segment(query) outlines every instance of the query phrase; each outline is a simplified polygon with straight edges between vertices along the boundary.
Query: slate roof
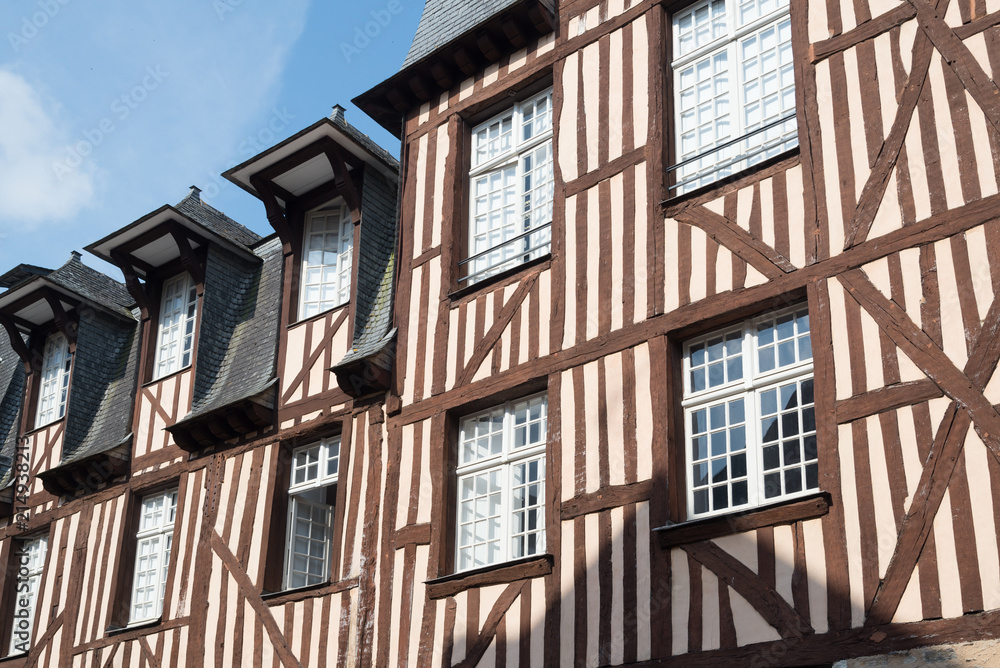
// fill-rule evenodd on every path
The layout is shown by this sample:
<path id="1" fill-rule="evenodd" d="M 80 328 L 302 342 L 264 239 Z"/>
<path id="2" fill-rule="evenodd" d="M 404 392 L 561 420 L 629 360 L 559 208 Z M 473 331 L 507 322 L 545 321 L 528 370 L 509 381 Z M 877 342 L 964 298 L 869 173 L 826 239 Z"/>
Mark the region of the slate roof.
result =
<path id="1" fill-rule="evenodd" d="M 139 351 L 138 313 L 133 311 L 134 300 L 121 283 L 83 264 L 79 253 L 73 252 L 69 260 L 60 268 L 47 273 L 26 272 L 26 279 L 44 275 L 44 279 L 86 300 L 77 309 L 77 344 L 73 359 L 73 373 L 66 410 L 65 427 L 60 466 L 115 448 L 129 437 L 134 393 L 136 388 Z M 23 365 L 11 348 L 8 336 L 0 337 L 0 400 L 0 454 L 13 453 L 24 390 Z"/>
<path id="2" fill-rule="evenodd" d="M 248 248 L 260 241 L 261 237 L 255 233 L 211 206 L 203 202 L 200 197 L 200 189 L 192 186 L 188 195 L 173 208 L 202 225 L 209 230 L 230 241 Z"/>
<path id="3" fill-rule="evenodd" d="M 392 327 L 393 294 L 396 240 L 396 186 L 366 165 L 363 184 L 360 244 L 358 259 L 357 284 L 354 288 L 356 303 L 352 348 L 337 366 L 341 367 L 358 360 L 380 356 L 390 345 L 395 336 L 395 331 Z M 391 359 L 385 359 L 378 365 L 387 369 Z"/>
<path id="4" fill-rule="evenodd" d="M 91 301 L 107 307 L 127 318 L 132 318 L 131 307 L 136 303 L 133 297 L 129 294 L 124 285 L 104 274 L 83 264 L 79 253 L 73 252 L 69 261 L 61 267 L 47 275 L 47 279 Z"/>
<path id="5" fill-rule="evenodd" d="M 282 256 L 280 239 L 275 237 L 265 241 L 252 251 L 263 261 L 259 263 L 249 262 L 215 246 L 209 248 L 206 269 L 205 287 L 200 328 L 192 409 L 182 423 L 241 400 L 256 396 L 265 391 L 275 381 L 278 326 L 280 314 Z"/>
<path id="6" fill-rule="evenodd" d="M 14 351 L 7 336 L 0 332 L 0 490 L 4 489 L 12 482 L 11 466 L 16 446 L 16 439 L 18 435 L 24 383 L 23 364 Z"/>
<path id="7" fill-rule="evenodd" d="M 367 135 L 362 132 L 346 121 L 344 113 L 345 109 L 339 105 L 335 105 L 329 119 L 332 123 L 348 135 L 353 140 L 382 161 L 393 170 L 398 173 L 399 167 L 399 162 L 395 157 L 375 142 Z"/>
<path id="8" fill-rule="evenodd" d="M 400 69 L 404 70 L 464 34 L 474 29 L 494 15 L 516 4 L 522 0 L 427 0 L 416 32 L 408 53 Z"/>
<path id="9" fill-rule="evenodd" d="M 95 311 L 85 311 L 80 318 L 70 391 L 66 411 L 66 423 L 61 464 L 65 465 L 116 448 L 129 438 L 134 395 L 136 390 L 140 337 L 137 311 L 131 324 Z"/>

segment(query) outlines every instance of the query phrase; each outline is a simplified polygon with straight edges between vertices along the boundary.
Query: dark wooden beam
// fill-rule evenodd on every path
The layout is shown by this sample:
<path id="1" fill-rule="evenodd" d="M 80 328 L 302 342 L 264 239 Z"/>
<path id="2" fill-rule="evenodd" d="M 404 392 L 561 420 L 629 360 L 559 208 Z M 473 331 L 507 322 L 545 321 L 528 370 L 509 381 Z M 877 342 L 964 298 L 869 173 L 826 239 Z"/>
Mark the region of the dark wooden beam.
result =
<path id="1" fill-rule="evenodd" d="M 433 95 L 433 88 L 421 74 L 415 72 L 408 78 L 407 83 L 410 89 L 416 97 L 418 101 L 423 102 L 429 101 Z"/>
<path id="2" fill-rule="evenodd" d="M 545 34 L 554 30 L 556 22 L 554 15 L 539 3 L 528 8 L 527 15 L 536 31 L 540 34 Z"/>
<path id="3" fill-rule="evenodd" d="M 274 190 L 276 186 L 259 173 L 250 177 L 251 184 L 259 194 L 261 200 L 265 207 L 266 216 L 270 224 L 284 244 L 290 244 L 291 232 L 285 211 L 278 202 Z"/>
<path id="4" fill-rule="evenodd" d="M 26 371 L 30 373 L 31 355 L 30 350 L 24 341 L 19 330 L 10 316 L 4 313 L 0 313 L 0 323 L 7 332 L 12 347 L 25 366 Z"/>
<path id="5" fill-rule="evenodd" d="M 325 154 L 334 173 L 335 186 L 339 194 L 343 197 L 351 212 L 353 223 L 360 223 L 361 211 L 361 196 L 350 175 L 340 147 L 331 139 L 327 139 L 322 142 Z"/>
<path id="6" fill-rule="evenodd" d="M 229 441 L 237 438 L 241 435 L 231 427 L 229 423 L 223 415 L 213 415 L 206 418 L 206 421 L 208 429 L 216 439 L 223 441 Z"/>
<path id="7" fill-rule="evenodd" d="M 504 35 L 512 46 L 516 48 L 522 48 L 527 44 L 528 39 L 524 31 L 519 23 L 513 16 L 503 18 L 501 25 Z"/>
<path id="8" fill-rule="evenodd" d="M 69 315 L 63 307 L 61 300 L 57 294 L 52 291 L 45 290 L 42 296 L 52 311 L 55 324 L 57 328 L 66 338 L 69 344 L 69 349 L 71 353 L 75 353 L 76 347 L 78 329 L 78 325 Z"/>
<path id="9" fill-rule="evenodd" d="M 467 76 L 472 76 L 476 74 L 480 68 L 477 52 L 470 49 L 463 45 L 459 45 L 453 50 L 452 54 L 456 64 L 461 72 Z"/>
<path id="10" fill-rule="evenodd" d="M 401 114 L 407 112 L 412 105 L 409 100 L 410 97 L 406 90 L 396 87 L 390 87 L 386 93 L 386 98 L 395 110 Z"/>
<path id="11" fill-rule="evenodd" d="M 121 270 L 124 276 L 126 288 L 139 307 L 142 320 L 148 320 L 150 316 L 149 299 L 144 285 L 141 283 L 135 270 L 135 259 L 133 256 L 114 250 L 111 254 L 112 259 Z"/>
<path id="12" fill-rule="evenodd" d="M 192 248 L 187 236 L 178 229 L 173 229 L 170 233 L 180 253 L 182 267 L 190 273 L 198 287 L 198 292 L 200 296 L 204 293 L 205 272 L 206 259 L 198 256 Z"/>
<path id="13" fill-rule="evenodd" d="M 434 80 L 442 89 L 447 90 L 451 89 L 455 80 L 452 69 L 449 65 L 442 61 L 438 61 L 431 64 L 429 70 Z"/>
<path id="14" fill-rule="evenodd" d="M 225 417 L 232 429 L 241 435 L 247 434 L 257 430 L 257 426 L 247 416 L 242 407 L 235 407 L 225 411 Z"/>
<path id="15" fill-rule="evenodd" d="M 487 31 L 480 31 L 475 38 L 477 47 L 488 62 L 495 62 L 499 60 L 502 54 L 497 42 Z"/>

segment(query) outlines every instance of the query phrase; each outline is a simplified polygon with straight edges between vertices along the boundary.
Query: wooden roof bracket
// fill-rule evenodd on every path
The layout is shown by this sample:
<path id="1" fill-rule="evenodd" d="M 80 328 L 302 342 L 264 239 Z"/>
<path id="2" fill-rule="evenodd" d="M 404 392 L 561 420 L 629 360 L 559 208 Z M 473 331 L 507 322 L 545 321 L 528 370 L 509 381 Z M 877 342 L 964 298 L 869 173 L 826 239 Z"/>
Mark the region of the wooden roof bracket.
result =
<path id="1" fill-rule="evenodd" d="M 170 230 L 170 234 L 178 248 L 181 258 L 181 266 L 194 278 L 199 296 L 203 296 L 204 290 L 206 263 L 205 258 L 199 257 L 194 251 L 186 235 L 183 234 L 180 229 L 175 228 Z"/>
<path id="2" fill-rule="evenodd" d="M 4 313 L 0 313 L 0 324 L 6 330 L 11 342 L 12 347 L 24 365 L 26 374 L 31 372 L 31 360 L 32 356 L 30 351 L 14 321 L 10 316 Z"/>
<path id="3" fill-rule="evenodd" d="M 361 219 L 361 199 L 357 188 L 349 172 L 342 153 L 338 145 L 330 139 L 326 139 L 323 143 L 323 149 L 326 156 L 334 173 L 335 185 L 338 192 L 344 199 L 351 212 L 352 220 L 356 225 Z"/>
<path id="4" fill-rule="evenodd" d="M 126 289 L 136 302 L 140 310 L 141 318 L 143 321 L 148 320 L 150 316 L 149 299 L 144 286 L 140 281 L 134 266 L 133 258 L 128 254 L 113 250 L 111 256 L 115 263 L 121 270 L 125 279 Z"/>
<path id="5" fill-rule="evenodd" d="M 47 290 L 43 293 L 43 297 L 53 312 L 54 320 L 56 327 L 67 338 L 70 353 L 75 353 L 77 340 L 78 324 L 64 309 L 58 295 Z"/>

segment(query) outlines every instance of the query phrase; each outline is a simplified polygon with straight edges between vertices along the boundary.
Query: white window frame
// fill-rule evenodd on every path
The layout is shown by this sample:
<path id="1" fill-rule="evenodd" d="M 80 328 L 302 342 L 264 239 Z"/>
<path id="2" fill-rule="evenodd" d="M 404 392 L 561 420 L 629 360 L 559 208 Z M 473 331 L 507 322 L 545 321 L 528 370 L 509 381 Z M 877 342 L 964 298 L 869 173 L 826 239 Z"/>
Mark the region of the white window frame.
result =
<path id="1" fill-rule="evenodd" d="M 771 504 L 811 494 L 818 490 L 818 460 L 815 425 L 815 403 L 804 401 L 803 391 L 813 384 L 813 364 L 807 304 L 803 304 L 759 315 L 686 341 L 683 348 L 685 486 L 688 519 L 707 517 Z M 792 342 L 795 360 L 783 365 L 776 362 L 772 369 L 761 363 L 768 355 L 767 350 L 777 351 L 778 343 L 759 343 L 757 335 L 758 327 L 783 320 L 792 317 L 793 337 L 779 340 Z M 778 403 L 783 389 L 797 383 L 796 404 L 770 412 L 771 396 Z M 723 338 L 722 357 L 709 361 L 708 347 Z M 721 384 L 712 385 L 708 379 L 710 364 L 722 370 Z M 741 359 L 740 378 L 733 378 L 727 369 L 729 360 Z M 788 462 L 782 444 L 798 440 L 798 455 L 792 454 Z M 726 506 L 716 505 L 715 489 L 726 491 Z M 795 469 L 801 482 L 801 489 L 790 492 L 785 491 L 787 485 L 794 485 Z M 766 422 L 770 433 L 784 435 L 773 442 L 762 433 Z M 704 388 L 692 388 L 695 374 L 704 379 Z M 773 489 L 777 474 L 779 493 L 767 495 Z M 743 497 L 743 488 L 746 492 L 746 501 L 738 504 L 735 499 Z M 724 472 L 725 479 L 713 480 L 715 474 Z M 784 419 L 797 415 L 794 425 Z M 741 400 L 743 421 L 738 416 Z M 817 482 L 813 487 L 809 483 L 810 476 Z M 741 437 L 745 443 L 742 448 L 738 445 Z M 793 428 L 796 435 L 785 434 Z M 775 455 L 780 463 L 774 468 Z"/>
<path id="2" fill-rule="evenodd" d="M 330 580 L 335 505 L 306 498 L 309 493 L 319 489 L 329 495 L 331 486 L 335 489 L 339 479 L 339 465 L 341 438 L 337 435 L 293 450 L 288 493 L 288 509 L 283 577 L 283 589 L 287 590 L 324 583 Z M 295 553 L 298 512 L 300 508 L 309 508 L 325 513 L 325 522 L 316 523 L 314 519 L 305 521 L 322 527 L 325 535 L 322 556 Z M 308 565 L 311 560 L 321 563 L 322 573 L 311 573 Z M 306 570 L 296 569 L 296 556 L 306 560 Z M 310 537 L 299 540 L 320 542 Z"/>
<path id="3" fill-rule="evenodd" d="M 189 274 L 185 272 L 164 282 L 158 320 L 156 351 L 154 363 L 154 381 L 191 366 L 194 352 L 194 342 L 198 305 L 197 287 Z"/>
<path id="4" fill-rule="evenodd" d="M 554 176 L 552 87 L 514 105 L 500 114 L 474 127 L 471 134 L 471 166 L 469 174 L 469 235 L 468 257 L 458 264 L 468 266 L 466 275 L 458 280 L 471 284 L 549 253 L 551 244 L 551 226 L 554 195 Z M 500 202 L 490 206 L 490 179 L 500 178 L 501 187 Z M 510 135 L 505 147 L 502 139 L 504 122 L 510 123 Z M 498 215 L 498 224 L 490 224 L 490 215 Z M 543 127 L 535 131 L 534 125 L 539 118 Z M 536 113 L 540 103 L 546 108 L 542 113 Z M 541 176 L 541 182 L 532 183 L 531 178 Z M 523 138 L 526 130 L 532 132 L 528 138 Z M 504 174 L 512 181 L 504 184 Z M 481 194 L 478 188 L 482 183 L 485 188 Z M 496 137 L 490 134 L 495 127 L 497 131 Z"/>
<path id="5" fill-rule="evenodd" d="M 465 417 L 461 421 L 456 472 L 456 532 L 455 571 L 460 572 L 543 554 L 546 548 L 545 496 L 546 480 L 545 453 L 547 438 L 547 394 L 541 393 L 501 404 Z M 490 502 L 489 497 L 476 492 L 476 477 L 495 473 L 499 482 L 499 500 L 496 514 L 483 515 L 479 511 Z M 516 469 L 523 464 L 526 468 L 520 487 L 537 484 L 535 504 L 527 503 L 527 495 L 520 508 L 516 507 L 514 495 Z M 526 411 L 524 421 L 518 425 L 518 414 L 521 407 L 529 410 L 534 406 L 541 407 L 535 419 Z M 522 530 L 516 531 L 514 515 L 523 512 Z M 516 448 L 517 430 L 523 430 L 525 445 Z M 476 546 L 486 546 L 486 560 L 477 558 Z M 482 529 L 487 532 L 485 540 L 477 540 L 477 524 L 483 525 Z M 514 545 L 517 538 L 524 538 L 521 554 L 517 554 Z M 488 524 L 491 518 L 498 516 L 491 539 Z M 484 432 L 476 426 L 496 425 L 500 418 L 499 427 Z M 536 479 L 528 480 L 528 474 L 533 463 L 536 467 Z M 498 543 L 494 552 L 495 558 L 490 557 L 489 543 Z M 476 448 L 488 445 L 490 452 L 477 454 Z M 528 515 L 534 515 L 535 529 L 529 529 Z M 536 438 L 532 441 L 530 429 L 533 425 L 538 427 Z M 467 496 L 466 481 L 470 481 L 472 497 Z M 528 547 L 532 536 L 536 542 L 533 551 Z M 493 451 L 498 437 L 500 441 L 497 453 Z"/>
<path id="6" fill-rule="evenodd" d="M 52 423 L 64 417 L 67 401 L 72 359 L 68 341 L 60 331 L 50 335 L 45 342 L 35 424 L 36 428 Z"/>
<path id="7" fill-rule="evenodd" d="M 12 558 L 16 558 L 14 581 L 14 611 L 8 656 L 25 654 L 30 650 L 33 634 L 39 590 L 46 562 L 48 535 L 42 535 L 16 540 L 18 548 Z"/>
<path id="8" fill-rule="evenodd" d="M 139 527 L 136 535 L 135 564 L 130 601 L 129 626 L 161 618 L 176 518 L 178 488 L 143 496 L 139 508 Z"/>
<path id="9" fill-rule="evenodd" d="M 669 169 L 675 173 L 674 194 L 680 194 L 711 183 L 798 145 L 795 111 L 795 90 L 788 0 L 704 0 L 675 14 L 672 23 L 673 57 L 672 64 L 675 114 L 674 133 L 676 163 Z M 744 67 L 756 59 L 752 56 L 742 61 L 743 45 L 765 36 L 772 27 L 775 31 L 776 78 L 766 83 L 762 74 L 764 65 L 757 61 L 756 77 L 752 66 Z M 748 100 L 747 91 L 755 85 L 764 93 Z M 738 26 L 734 20 L 741 11 L 750 16 Z M 747 118 L 755 107 L 759 110 L 754 118 Z M 698 26 L 707 28 L 707 34 L 699 34 Z M 698 23 L 705 16 L 706 22 Z"/>
<path id="10" fill-rule="evenodd" d="M 339 199 L 307 215 L 304 228 L 299 293 L 299 320 L 304 320 L 347 303 L 350 299 L 354 226 L 349 209 L 343 199 Z M 338 215 L 340 221 L 333 221 L 336 231 L 314 230 L 314 226 Z M 321 247 L 310 248 L 310 243 L 321 242 Z"/>

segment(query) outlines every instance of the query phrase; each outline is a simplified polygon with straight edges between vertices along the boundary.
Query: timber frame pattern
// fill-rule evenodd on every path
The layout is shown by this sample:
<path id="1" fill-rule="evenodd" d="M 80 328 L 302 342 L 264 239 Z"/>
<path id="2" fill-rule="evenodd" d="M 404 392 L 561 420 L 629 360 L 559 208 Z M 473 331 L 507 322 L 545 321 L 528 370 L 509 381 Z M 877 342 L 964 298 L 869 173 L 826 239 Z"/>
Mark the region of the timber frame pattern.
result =
<path id="1" fill-rule="evenodd" d="M 58 498 L 34 483 L 28 527 L 0 529 L 0 599 L 9 586 L 15 538 L 48 530 L 49 548 L 32 651 L 0 666 L 352 665 L 469 666 L 481 665 L 801 666 L 933 645 L 1000 638 L 1000 119 L 1000 6 L 993 0 L 790 0 L 799 148 L 718 184 L 670 199 L 667 169 L 674 148 L 669 58 L 672 11 L 688 4 L 641 0 L 509 1 L 478 28 L 425 55 L 358 99 L 359 105 L 403 137 L 393 275 L 394 365 L 387 389 L 356 398 L 338 388 L 330 369 L 358 340 L 355 302 L 299 323 L 294 318 L 299 226 L 307 209 L 340 192 L 356 222 L 355 260 L 365 229 L 364 201 L 373 184 L 364 164 L 308 130 L 226 175 L 263 200 L 279 238 L 261 241 L 282 268 L 271 423 L 236 434 L 225 430 L 247 409 L 214 414 L 219 445 L 183 450 L 165 430 L 190 412 L 193 381 L 187 371 L 138 388 L 129 473 L 76 498 Z M 695 522 L 686 519 L 680 348 L 687 338 L 783 305 L 808 304 L 814 359 L 820 492 L 772 506 Z M 468 210 L 468 129 L 518 96 L 553 86 L 555 187 L 551 254 L 465 289 L 457 282 Z M 546 554 L 455 574 L 455 466 L 458 417 L 543 390 L 548 403 L 545 494 Z M 285 593 L 270 585 L 284 541 L 281 505 L 289 449 L 340 433 L 341 462 L 329 583 Z M 138 497 L 177 484 L 178 522 L 162 620 L 149 626 L 115 629 L 131 576 L 128 536 Z M 327 156 L 331 183 L 315 197 L 274 190 L 279 176 L 319 156 Z M 58 465 L 63 422 L 29 432 L 20 432 L 32 443 L 32 478 Z M 131 263 L 123 269 L 131 291 L 142 294 Z M 11 345 L 28 354 L 10 319 Z"/>

